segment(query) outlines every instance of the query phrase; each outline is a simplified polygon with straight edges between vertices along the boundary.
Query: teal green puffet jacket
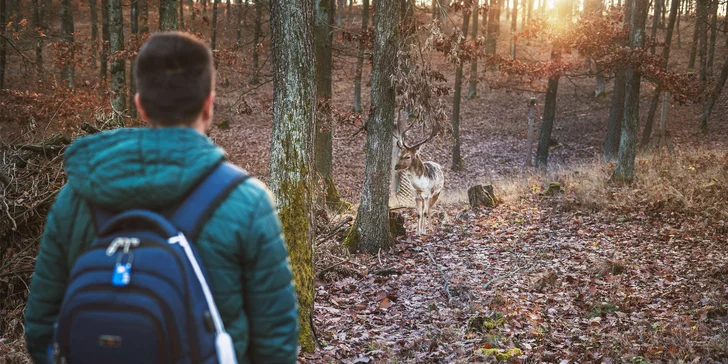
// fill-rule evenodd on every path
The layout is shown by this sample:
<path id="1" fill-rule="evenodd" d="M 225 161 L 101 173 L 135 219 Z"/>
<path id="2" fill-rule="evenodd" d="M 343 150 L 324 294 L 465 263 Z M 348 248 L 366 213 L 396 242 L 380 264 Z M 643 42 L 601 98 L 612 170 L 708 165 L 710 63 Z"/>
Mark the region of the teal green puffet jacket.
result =
<path id="1" fill-rule="evenodd" d="M 85 201 L 116 210 L 131 208 L 161 208 L 177 201 L 225 157 L 224 151 L 203 135 L 190 128 L 132 128 L 114 130 L 80 138 L 67 148 L 64 157 L 68 182 L 61 190 L 48 215 L 32 280 L 25 315 L 25 324 L 27 348 L 35 362 L 46 362 L 46 350 L 51 341 L 53 327 L 74 261 L 96 236 L 90 212 Z M 237 187 L 217 208 L 194 243 L 208 272 L 209 283 L 226 329 L 233 339 L 239 363 L 296 363 L 298 344 L 298 309 L 289 257 L 271 193 L 258 179 L 250 178 Z"/>

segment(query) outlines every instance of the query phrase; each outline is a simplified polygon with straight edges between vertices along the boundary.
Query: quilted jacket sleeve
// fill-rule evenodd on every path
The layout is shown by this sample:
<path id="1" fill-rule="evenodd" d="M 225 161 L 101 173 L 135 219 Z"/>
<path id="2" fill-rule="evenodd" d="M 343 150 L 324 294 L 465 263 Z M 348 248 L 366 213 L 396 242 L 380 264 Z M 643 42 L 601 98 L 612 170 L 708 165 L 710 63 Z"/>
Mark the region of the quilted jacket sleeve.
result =
<path id="1" fill-rule="evenodd" d="M 250 336 L 249 357 L 253 363 L 295 363 L 298 349 L 298 310 L 292 272 L 280 222 L 275 210 L 271 193 L 262 186 L 253 214 L 250 233 L 257 246 L 257 250 L 251 266 L 246 268 L 245 287 L 245 306 L 250 325 Z"/>
<path id="2" fill-rule="evenodd" d="M 40 249 L 35 264 L 35 271 L 30 284 L 30 291 L 25 312 L 25 332 L 27 348 L 35 363 L 46 362 L 47 353 L 46 351 L 52 340 L 53 325 L 58 313 L 67 283 L 66 251 L 69 229 L 62 222 L 71 220 L 75 209 L 71 191 L 68 186 L 64 186 L 49 213 L 41 240 Z"/>

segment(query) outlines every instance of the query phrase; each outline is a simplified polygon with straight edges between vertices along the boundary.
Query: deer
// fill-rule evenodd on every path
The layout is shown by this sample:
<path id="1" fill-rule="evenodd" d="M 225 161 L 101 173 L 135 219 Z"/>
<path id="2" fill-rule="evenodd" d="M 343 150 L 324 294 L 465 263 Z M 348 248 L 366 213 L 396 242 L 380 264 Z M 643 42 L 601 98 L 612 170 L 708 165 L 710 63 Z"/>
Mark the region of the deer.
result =
<path id="1" fill-rule="evenodd" d="M 429 224 L 429 217 L 430 209 L 434 206 L 438 199 L 444 185 L 444 174 L 441 165 L 433 161 L 424 161 L 420 154 L 420 148 L 432 139 L 437 133 L 437 129 L 433 128 L 431 135 L 428 138 L 413 145 L 407 145 L 405 141 L 407 130 L 396 135 L 397 145 L 400 151 L 397 162 L 395 166 L 395 170 L 405 174 L 414 190 L 415 204 L 418 217 L 418 224 L 416 232 L 419 236 L 426 233 L 426 225 Z M 401 124 L 398 124 L 396 130 L 401 131 Z"/>

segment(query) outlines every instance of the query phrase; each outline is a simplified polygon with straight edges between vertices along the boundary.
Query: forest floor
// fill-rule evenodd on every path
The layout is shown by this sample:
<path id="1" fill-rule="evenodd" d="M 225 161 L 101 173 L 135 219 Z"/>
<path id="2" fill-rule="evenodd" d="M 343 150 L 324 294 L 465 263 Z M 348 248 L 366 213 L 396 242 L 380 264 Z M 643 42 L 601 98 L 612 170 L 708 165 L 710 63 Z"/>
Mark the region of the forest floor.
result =
<path id="1" fill-rule="evenodd" d="M 630 187 L 606 184 L 614 165 L 599 163 L 610 105 L 612 80 L 607 80 L 607 98 L 593 98 L 593 78 L 561 79 L 553 137 L 559 144 L 549 155 L 549 172 L 543 175 L 525 170 L 527 105 L 530 97 L 537 97 L 536 130 L 538 134 L 544 99 L 542 82 L 534 92 L 496 86 L 504 81 L 497 72 L 487 72 L 479 82 L 479 97 L 470 101 L 463 97 L 461 131 L 465 171 L 450 171 L 451 141 L 442 137 L 424 148 L 424 158 L 438 162 L 445 168 L 445 190 L 427 235 L 414 235 L 415 217 L 412 210 L 405 207 L 407 233 L 377 255 L 351 254 L 339 244 L 340 234 L 316 243 L 317 280 L 314 323 L 320 347 L 315 353 L 302 353 L 300 362 L 388 363 L 465 362 L 508 360 L 527 362 L 728 362 L 728 349 L 728 133 L 724 127 L 728 108 L 726 93 L 716 109 L 707 134 L 697 134 L 700 105 L 672 105 L 667 123 L 677 153 L 669 157 L 640 153 L 637 159 L 637 181 Z M 272 124 L 272 83 L 242 89 L 220 83 L 217 90 L 216 125 L 210 137 L 224 148 L 232 161 L 266 181 Z M 336 124 L 334 146 L 334 177 L 341 196 L 354 205 L 354 210 L 330 214 L 329 228 L 355 213 L 363 182 L 365 136 L 352 136 L 359 126 L 343 120 Z M 351 110 L 353 90 L 351 49 L 337 38 L 334 75 L 334 108 L 343 114 Z M 0 361 L 22 362 L 27 359 L 22 341 L 22 305 L 0 307 L 9 320 L 0 336 Z M 470 209 L 465 191 L 475 184 L 493 184 L 501 202 L 493 209 Z M 521 46 L 518 56 L 527 59 L 546 59 L 548 46 Z M 653 88 L 644 82 L 640 114 L 645 117 Z M 436 57 L 435 61 L 452 86 L 454 68 Z M 685 69 L 688 46 L 673 55 L 673 65 Z M 562 191 L 551 196 L 543 193 L 554 180 L 561 183 Z M 364 108 L 369 104 L 369 87 L 362 88 Z M 723 60 L 726 50 L 720 47 L 715 60 Z M 507 42 L 499 43 L 499 53 L 506 53 Z M 0 284 L 9 275 L 0 271 Z"/>

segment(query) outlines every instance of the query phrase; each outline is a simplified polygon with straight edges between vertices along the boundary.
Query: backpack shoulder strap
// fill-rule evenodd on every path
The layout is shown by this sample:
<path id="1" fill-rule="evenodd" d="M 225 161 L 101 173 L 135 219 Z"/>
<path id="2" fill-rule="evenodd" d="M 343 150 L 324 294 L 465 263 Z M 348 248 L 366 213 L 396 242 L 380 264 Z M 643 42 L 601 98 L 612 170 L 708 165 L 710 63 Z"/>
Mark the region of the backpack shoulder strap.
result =
<path id="1" fill-rule="evenodd" d="M 227 196 L 234 188 L 251 176 L 244 170 L 224 160 L 206 176 L 184 199 L 170 217 L 170 221 L 183 232 L 190 241 L 195 241 L 206 221 L 214 212 L 217 207 Z"/>

